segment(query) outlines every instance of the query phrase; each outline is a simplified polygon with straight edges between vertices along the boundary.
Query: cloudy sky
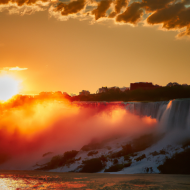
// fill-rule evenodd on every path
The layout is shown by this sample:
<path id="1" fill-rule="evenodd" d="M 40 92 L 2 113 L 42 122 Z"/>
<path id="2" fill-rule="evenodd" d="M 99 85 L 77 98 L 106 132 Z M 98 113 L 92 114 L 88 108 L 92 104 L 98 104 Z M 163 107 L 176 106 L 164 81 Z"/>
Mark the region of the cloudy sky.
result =
<path id="1" fill-rule="evenodd" d="M 129 86 L 131 82 L 153 82 L 154 84 L 165 85 L 169 82 L 187 83 L 190 84 L 189 69 L 190 71 L 190 0 L 78 0 L 12 0 L 0 0 L 0 74 L 5 72 L 22 80 L 22 92 L 27 93 L 37 93 L 41 91 L 56 91 L 58 90 L 71 93 L 77 93 L 82 90 L 88 90 L 93 93 L 101 86 Z"/>

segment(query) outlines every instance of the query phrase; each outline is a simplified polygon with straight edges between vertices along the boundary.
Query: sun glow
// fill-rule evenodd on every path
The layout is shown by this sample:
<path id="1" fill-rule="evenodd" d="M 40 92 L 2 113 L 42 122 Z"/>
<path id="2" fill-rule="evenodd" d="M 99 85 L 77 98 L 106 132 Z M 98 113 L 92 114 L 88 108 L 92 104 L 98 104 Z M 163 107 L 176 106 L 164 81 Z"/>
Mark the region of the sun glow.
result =
<path id="1" fill-rule="evenodd" d="M 9 75 L 2 75 L 4 76 L 0 76 L 0 101 L 6 101 L 12 97 L 13 96 L 19 93 L 19 86 L 20 82 L 13 77 Z"/>

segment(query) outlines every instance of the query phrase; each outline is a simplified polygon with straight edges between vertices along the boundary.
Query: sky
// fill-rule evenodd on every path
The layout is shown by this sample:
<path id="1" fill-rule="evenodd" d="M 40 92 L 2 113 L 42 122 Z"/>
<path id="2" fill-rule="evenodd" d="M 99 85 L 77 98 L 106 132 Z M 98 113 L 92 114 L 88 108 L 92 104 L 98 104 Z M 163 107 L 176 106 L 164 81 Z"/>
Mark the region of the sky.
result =
<path id="1" fill-rule="evenodd" d="M 21 81 L 22 88 L 20 89 L 20 93 L 33 94 L 43 91 L 59 91 L 77 94 L 82 90 L 88 90 L 94 94 L 101 86 L 110 86 L 129 87 L 132 82 L 153 82 L 153 84 L 165 85 L 170 82 L 177 82 L 181 84 L 185 83 L 190 84 L 189 72 L 190 68 L 190 0 L 123 0 L 65 0 L 53 1 L 45 0 L 41 1 L 35 0 L 0 0 L 0 75 L 7 74 L 12 76 Z"/>

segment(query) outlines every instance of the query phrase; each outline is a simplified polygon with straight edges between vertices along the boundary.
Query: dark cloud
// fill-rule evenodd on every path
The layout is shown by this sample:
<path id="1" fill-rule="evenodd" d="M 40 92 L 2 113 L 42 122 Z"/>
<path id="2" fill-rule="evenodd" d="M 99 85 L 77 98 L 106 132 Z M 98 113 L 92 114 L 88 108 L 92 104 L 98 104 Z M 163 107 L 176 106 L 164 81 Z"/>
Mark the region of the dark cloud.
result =
<path id="1" fill-rule="evenodd" d="M 58 4 L 58 6 L 53 10 L 56 11 L 61 11 L 61 14 L 65 16 L 71 14 L 77 13 L 82 10 L 85 6 L 86 2 L 85 0 L 76 0 L 78 1 L 73 1 L 67 4 L 66 3 L 62 3 Z"/>
<path id="2" fill-rule="evenodd" d="M 109 18 L 113 18 L 114 17 L 118 14 L 119 14 L 122 8 L 127 6 L 128 2 L 128 0 L 116 0 L 115 3 L 115 11 L 110 14 L 109 17 Z"/>
<path id="3" fill-rule="evenodd" d="M 128 7 L 125 12 L 124 12 L 116 17 L 116 21 L 118 22 L 122 22 L 127 23 L 135 24 L 139 21 L 143 14 L 143 12 L 141 4 L 137 2 L 132 3 L 129 7 L 128 5 Z"/>
<path id="4" fill-rule="evenodd" d="M 22 10 L 25 15 L 29 11 L 33 11 L 34 7 L 30 6 L 35 4 L 40 6 L 40 2 L 48 2 L 52 5 L 49 12 L 54 16 L 57 16 L 56 12 L 62 13 L 59 15 L 65 16 L 69 15 L 78 13 L 82 10 L 86 8 L 85 13 L 94 15 L 96 20 L 102 17 L 106 17 L 106 14 L 112 3 L 113 3 L 114 7 L 114 11 L 110 13 L 108 18 L 115 18 L 116 22 L 128 23 L 133 24 L 138 24 L 139 21 L 145 19 L 149 25 L 161 24 L 164 29 L 171 30 L 184 30 L 177 37 L 190 36 L 190 0 L 134 0 L 73 0 L 66 0 L 67 2 L 60 0 L 58 2 L 58 4 L 49 0 L 0 0 L 0 5 L 6 5 L 1 7 L 1 11 L 6 8 L 7 10 L 8 4 L 17 4 L 17 8 L 20 10 L 26 8 L 22 5 L 29 5 L 27 10 Z M 99 5 L 93 10 L 94 5 L 95 2 Z M 126 9 L 122 14 L 121 12 L 122 8 Z M 43 10 L 45 9 L 37 9 L 40 7 L 37 7 L 36 11 Z M 85 6 L 88 5 L 88 8 Z M 77 14 L 76 17 L 79 15 Z M 11 11 L 11 5 L 10 8 Z"/>
<path id="5" fill-rule="evenodd" d="M 165 7 L 169 4 L 174 2 L 176 0 L 142 0 L 142 4 L 141 2 L 142 7 L 143 7 L 147 10 L 145 11 L 150 11 L 150 12 L 161 9 Z"/>
<path id="6" fill-rule="evenodd" d="M 65 8 L 63 7 L 67 4 L 63 3 L 59 3 L 61 4 L 58 4 L 56 8 L 53 10 L 57 12 L 58 11 L 63 11 L 61 10 Z"/>
<path id="7" fill-rule="evenodd" d="M 98 7 L 92 11 L 92 14 L 95 15 L 95 20 L 97 20 L 102 17 L 106 17 L 106 12 L 109 8 L 112 2 L 111 0 L 102 0 L 99 4 L 98 2 Z"/>
<path id="8" fill-rule="evenodd" d="M 186 27 L 186 31 L 183 32 L 178 35 L 178 37 L 184 36 L 186 35 L 190 35 L 189 29 L 190 27 L 190 7 L 188 8 L 185 7 L 187 1 L 185 1 L 183 2 L 170 5 L 163 9 L 158 10 L 148 17 L 147 20 L 148 24 L 154 25 L 155 24 L 163 24 L 163 28 L 170 30 L 171 29 L 181 29 L 185 27 Z"/>
<path id="9" fill-rule="evenodd" d="M 165 29 L 169 30 L 173 30 L 186 29 L 177 36 L 179 37 L 187 35 L 190 35 L 190 9 L 189 4 L 190 6 L 190 0 L 142 0 L 142 2 L 134 2 L 129 5 L 126 10 L 126 11 L 116 17 L 116 21 L 126 23 L 137 24 L 141 19 L 144 11 L 152 14 L 147 18 L 147 23 L 151 25 L 160 24 L 162 24 Z M 109 17 L 113 17 L 117 14 L 113 12 Z"/>
<path id="10" fill-rule="evenodd" d="M 120 14 L 116 19 L 116 21 L 120 22 L 136 24 L 140 19 L 143 14 L 143 10 L 146 10 L 147 12 L 151 12 L 165 8 L 167 5 L 175 1 L 173 0 L 142 0 L 142 2 L 135 2 L 129 5 L 124 13 Z"/>
<path id="11" fill-rule="evenodd" d="M 179 4 L 175 4 L 167 7 L 163 9 L 161 9 L 157 11 L 148 17 L 147 20 L 149 24 L 154 24 L 163 23 L 167 22 L 171 20 L 175 20 L 175 18 L 184 7 L 185 6 L 181 3 L 177 3 Z"/>
<path id="12" fill-rule="evenodd" d="M 113 18 L 118 14 L 115 12 L 111 12 L 109 16 L 109 18 Z"/>
<path id="13" fill-rule="evenodd" d="M 0 4 L 8 4 L 10 1 L 11 0 L 0 0 Z"/>
<path id="14" fill-rule="evenodd" d="M 128 0 L 116 0 L 115 11 L 116 13 L 120 13 L 120 12 L 122 8 L 127 6 L 128 2 Z"/>

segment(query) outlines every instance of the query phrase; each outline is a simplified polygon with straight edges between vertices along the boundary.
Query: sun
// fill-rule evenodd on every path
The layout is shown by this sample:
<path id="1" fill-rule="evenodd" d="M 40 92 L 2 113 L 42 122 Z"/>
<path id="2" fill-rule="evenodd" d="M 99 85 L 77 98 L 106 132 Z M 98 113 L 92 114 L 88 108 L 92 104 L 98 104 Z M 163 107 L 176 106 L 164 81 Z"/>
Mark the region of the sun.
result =
<path id="1" fill-rule="evenodd" d="M 9 75 L 2 75 L 4 76 L 0 76 L 0 101 L 6 101 L 15 95 L 19 93 L 19 86 L 20 82 L 13 77 Z"/>

